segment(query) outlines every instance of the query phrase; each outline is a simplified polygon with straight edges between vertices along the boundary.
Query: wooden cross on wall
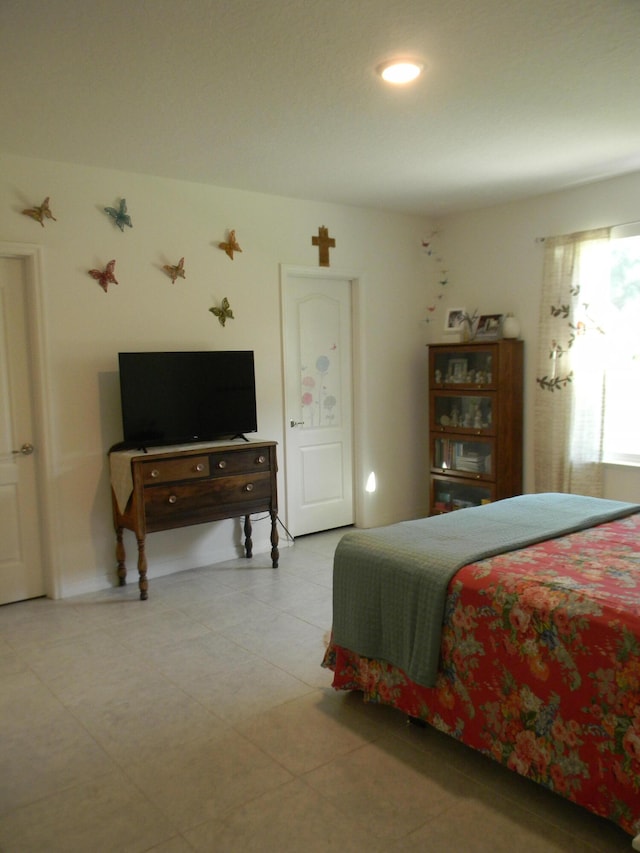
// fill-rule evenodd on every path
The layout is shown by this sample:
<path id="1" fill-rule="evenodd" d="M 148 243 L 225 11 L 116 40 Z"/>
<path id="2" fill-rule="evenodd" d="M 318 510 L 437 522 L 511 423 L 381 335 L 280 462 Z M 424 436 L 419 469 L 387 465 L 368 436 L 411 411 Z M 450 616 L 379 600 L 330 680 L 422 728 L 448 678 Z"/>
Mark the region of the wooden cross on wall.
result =
<path id="1" fill-rule="evenodd" d="M 328 232 L 328 228 L 323 226 L 318 228 L 318 236 L 312 236 L 312 245 L 319 247 L 319 266 L 329 267 L 330 265 L 329 249 L 334 248 L 336 244 L 334 238 L 330 238 Z"/>

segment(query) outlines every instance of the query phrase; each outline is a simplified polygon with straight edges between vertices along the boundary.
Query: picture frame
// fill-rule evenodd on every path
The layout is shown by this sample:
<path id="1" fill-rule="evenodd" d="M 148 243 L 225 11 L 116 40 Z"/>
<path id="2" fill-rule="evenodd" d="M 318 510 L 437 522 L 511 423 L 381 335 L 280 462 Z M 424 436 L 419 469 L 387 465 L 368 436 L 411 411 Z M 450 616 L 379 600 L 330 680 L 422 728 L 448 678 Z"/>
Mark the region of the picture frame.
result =
<path id="1" fill-rule="evenodd" d="M 466 312 L 464 308 L 449 308 L 445 316 L 445 324 L 444 331 L 447 333 L 459 333 L 462 331 L 464 319 Z"/>
<path id="2" fill-rule="evenodd" d="M 477 326 L 475 332 L 475 338 L 482 340 L 496 340 L 501 338 L 502 334 L 503 314 L 491 314 L 489 315 L 481 315 L 478 320 Z"/>
<path id="3" fill-rule="evenodd" d="M 447 381 L 454 383 L 463 383 L 467 381 L 468 366 L 468 362 L 466 358 L 456 358 L 448 360 Z"/>

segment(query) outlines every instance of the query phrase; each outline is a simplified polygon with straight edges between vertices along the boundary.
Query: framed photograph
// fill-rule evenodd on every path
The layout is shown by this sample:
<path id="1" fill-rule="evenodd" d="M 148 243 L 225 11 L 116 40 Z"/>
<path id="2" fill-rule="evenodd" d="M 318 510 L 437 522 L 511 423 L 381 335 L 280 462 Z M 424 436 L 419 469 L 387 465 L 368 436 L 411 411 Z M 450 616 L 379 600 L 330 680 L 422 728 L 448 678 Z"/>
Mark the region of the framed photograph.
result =
<path id="1" fill-rule="evenodd" d="M 457 383 L 462 383 L 467 381 L 467 359 L 463 358 L 457 358 L 455 359 L 450 359 L 448 363 L 447 381 Z"/>
<path id="2" fill-rule="evenodd" d="M 475 338 L 483 340 L 496 340 L 500 338 L 502 333 L 502 329 L 503 315 L 499 314 L 481 315 L 478 321 L 475 333 Z"/>
<path id="3" fill-rule="evenodd" d="M 462 331 L 463 322 L 463 318 L 465 314 L 465 308 L 452 308 L 447 311 L 445 318 L 445 332 L 450 333 L 458 333 Z"/>

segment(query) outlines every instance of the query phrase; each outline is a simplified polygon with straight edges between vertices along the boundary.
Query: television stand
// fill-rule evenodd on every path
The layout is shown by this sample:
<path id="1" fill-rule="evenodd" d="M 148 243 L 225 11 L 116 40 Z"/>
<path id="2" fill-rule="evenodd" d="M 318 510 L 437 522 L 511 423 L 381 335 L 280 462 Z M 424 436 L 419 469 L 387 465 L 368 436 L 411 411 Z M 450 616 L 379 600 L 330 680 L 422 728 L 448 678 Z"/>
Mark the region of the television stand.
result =
<path id="1" fill-rule="evenodd" d="M 271 558 L 273 568 L 277 568 L 279 560 L 277 522 L 277 472 L 276 441 L 250 441 L 245 438 L 245 443 L 216 442 L 202 445 L 150 448 L 143 452 L 139 450 L 111 450 L 109 454 L 110 464 L 113 519 L 116 536 L 116 555 L 119 586 L 126 585 L 126 558 L 123 540 L 123 529 L 133 530 L 137 541 L 140 600 L 148 599 L 147 565 L 145 543 L 147 533 L 244 516 L 245 555 L 251 559 L 253 550 L 251 513 L 268 512 L 271 519 Z"/>

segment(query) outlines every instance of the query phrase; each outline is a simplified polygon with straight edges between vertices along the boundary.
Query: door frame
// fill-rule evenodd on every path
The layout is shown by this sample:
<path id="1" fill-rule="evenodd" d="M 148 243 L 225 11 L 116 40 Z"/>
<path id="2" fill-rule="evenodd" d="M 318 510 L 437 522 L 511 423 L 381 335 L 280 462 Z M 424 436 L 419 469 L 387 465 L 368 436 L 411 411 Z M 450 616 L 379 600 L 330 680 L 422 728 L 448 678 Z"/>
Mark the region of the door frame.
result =
<path id="1" fill-rule="evenodd" d="M 30 372 L 34 422 L 33 426 L 34 432 L 33 442 L 37 449 L 39 462 L 36 468 L 37 485 L 39 498 L 38 505 L 44 585 L 47 598 L 61 598 L 61 586 L 58 562 L 56 558 L 58 552 L 54 545 L 54 528 L 51 510 L 53 503 L 53 480 L 51 462 L 51 408 L 49 398 L 50 384 L 48 380 L 43 287 L 44 250 L 41 246 L 34 244 L 16 243 L 0 241 L 0 257 L 20 260 L 24 263 L 28 343 L 31 355 Z"/>
<path id="2" fill-rule="evenodd" d="M 286 281 L 289 276 L 313 279 L 327 279 L 346 280 L 350 281 L 352 368 L 352 426 L 354 527 L 362 527 L 363 511 L 362 496 L 364 487 L 361 483 L 363 459 L 365 455 L 363 423 L 363 373 L 364 357 L 363 312 L 364 277 L 362 273 L 342 269 L 325 267 L 310 267 L 280 264 L 281 321 L 282 383 L 283 417 L 283 432 L 285 447 L 284 460 L 287 461 L 286 446 L 288 431 L 288 423 L 286 389 L 285 296 Z M 285 473 L 285 505 L 288 509 L 287 478 Z M 361 440 L 356 441 L 356 435 L 361 436 Z"/>

